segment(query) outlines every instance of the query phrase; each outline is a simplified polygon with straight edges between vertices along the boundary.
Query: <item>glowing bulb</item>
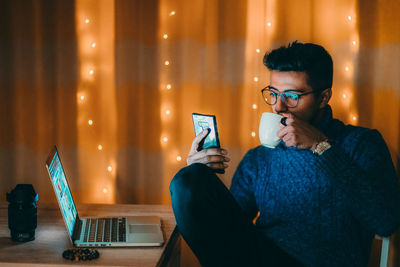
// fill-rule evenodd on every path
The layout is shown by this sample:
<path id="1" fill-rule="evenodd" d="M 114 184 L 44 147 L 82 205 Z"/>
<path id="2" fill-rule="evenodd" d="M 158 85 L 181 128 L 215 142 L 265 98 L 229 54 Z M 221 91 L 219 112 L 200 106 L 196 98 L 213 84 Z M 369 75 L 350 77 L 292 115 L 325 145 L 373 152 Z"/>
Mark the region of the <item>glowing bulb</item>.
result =
<path id="1" fill-rule="evenodd" d="M 86 98 L 85 97 L 84 95 L 81 95 L 80 98 L 82 101 Z"/>
<path id="2" fill-rule="evenodd" d="M 182 157 L 181 156 L 177 156 L 176 160 L 177 158 L 177 161 L 181 161 L 182 159 Z"/>
<path id="3" fill-rule="evenodd" d="M 168 66 L 170 63 L 167 59 L 164 63 L 164 65 Z"/>
<path id="4" fill-rule="evenodd" d="M 168 137 L 163 137 L 163 141 L 166 143 L 168 141 Z"/>
<path id="5" fill-rule="evenodd" d="M 345 67 L 345 71 L 349 71 L 350 68 L 347 66 Z"/>
<path id="6" fill-rule="evenodd" d="M 110 166 L 109 165 L 107 169 L 110 173 L 112 171 L 112 167 Z"/>
<path id="7" fill-rule="evenodd" d="M 354 121 L 358 120 L 357 119 L 356 115 L 355 117 L 354 115 L 352 119 L 354 120 L 352 121 Z"/>
<path id="8" fill-rule="evenodd" d="M 347 96 L 344 92 L 343 97 L 345 100 L 347 97 Z"/>
<path id="9" fill-rule="evenodd" d="M 107 188 L 104 188 L 103 191 L 104 195 L 105 194 L 108 192 Z"/>
<path id="10" fill-rule="evenodd" d="M 260 53 L 260 49 L 256 49 L 256 53 Z"/>
<path id="11" fill-rule="evenodd" d="M 251 131 L 251 136 L 254 137 L 255 137 L 256 133 L 253 131 L 252 133 Z"/>
<path id="12" fill-rule="evenodd" d="M 91 21 L 87 18 L 85 20 L 86 25 L 87 24 Z"/>
<path id="13" fill-rule="evenodd" d="M 95 48 L 96 47 L 96 43 L 94 41 L 91 45 L 92 48 Z"/>
<path id="14" fill-rule="evenodd" d="M 168 37 L 167 33 L 166 35 L 165 33 L 163 36 L 164 39 L 167 39 Z"/>
<path id="15" fill-rule="evenodd" d="M 349 14 L 348 19 L 350 22 L 352 19 L 352 18 Z"/>
<path id="16" fill-rule="evenodd" d="M 356 41 L 352 41 L 352 44 L 355 45 L 358 43 Z"/>
<path id="17" fill-rule="evenodd" d="M 92 70 L 89 70 L 89 74 L 92 75 L 94 74 L 94 70 L 90 69 Z"/>
<path id="18" fill-rule="evenodd" d="M 254 82 L 258 82 L 259 78 L 258 80 L 258 77 L 254 77 L 253 81 L 254 79 Z"/>
<path id="19" fill-rule="evenodd" d="M 91 120 L 89 120 L 88 123 L 89 125 L 93 125 L 93 121 Z"/>
<path id="20" fill-rule="evenodd" d="M 253 109 L 257 109 L 257 105 L 255 104 L 253 104 L 252 107 Z"/>
<path id="21" fill-rule="evenodd" d="M 168 90 L 172 88 L 171 84 L 167 84 L 166 87 Z"/>
<path id="22" fill-rule="evenodd" d="M 173 16 L 177 13 L 175 11 L 171 11 L 169 14 L 169 16 Z"/>
<path id="23" fill-rule="evenodd" d="M 270 27 L 271 27 L 272 23 L 271 22 L 267 22 L 267 26 Z"/>
<path id="24" fill-rule="evenodd" d="M 97 147 L 100 152 L 103 148 L 101 144 L 99 145 L 97 146 L 99 147 Z"/>
<path id="25" fill-rule="evenodd" d="M 170 110 L 168 109 L 165 111 L 166 115 L 169 115 L 170 114 Z"/>

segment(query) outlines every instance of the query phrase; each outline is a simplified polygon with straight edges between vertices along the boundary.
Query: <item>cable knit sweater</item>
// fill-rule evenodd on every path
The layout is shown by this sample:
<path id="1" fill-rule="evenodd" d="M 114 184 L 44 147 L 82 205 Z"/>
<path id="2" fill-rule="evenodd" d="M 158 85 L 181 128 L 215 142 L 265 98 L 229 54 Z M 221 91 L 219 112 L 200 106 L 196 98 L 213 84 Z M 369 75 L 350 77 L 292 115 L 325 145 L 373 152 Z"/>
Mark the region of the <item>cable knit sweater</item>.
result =
<path id="1" fill-rule="evenodd" d="M 314 155 L 311 151 L 287 146 L 282 142 L 274 149 L 259 146 L 249 151 L 241 161 L 234 175 L 230 190 L 251 221 L 260 212 L 256 225 L 268 237 L 283 249 L 308 266 L 367 266 L 372 240 L 375 234 L 382 236 L 390 236 L 400 226 L 400 191 L 395 170 L 386 144 L 378 131 L 344 124 L 340 121 L 332 118 L 332 110 L 328 106 L 323 119 L 317 127 L 335 144 L 320 156 Z"/>

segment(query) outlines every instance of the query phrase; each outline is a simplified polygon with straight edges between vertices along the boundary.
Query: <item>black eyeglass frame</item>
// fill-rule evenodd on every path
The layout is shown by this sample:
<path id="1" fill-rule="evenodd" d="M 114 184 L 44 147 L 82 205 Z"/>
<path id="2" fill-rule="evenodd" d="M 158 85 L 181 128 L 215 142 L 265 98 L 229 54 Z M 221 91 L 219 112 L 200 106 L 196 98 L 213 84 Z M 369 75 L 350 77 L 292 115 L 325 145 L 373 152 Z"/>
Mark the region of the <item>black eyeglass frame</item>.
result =
<path id="1" fill-rule="evenodd" d="M 284 90 L 286 91 L 280 93 L 276 93 L 277 95 L 275 102 L 276 103 L 271 104 L 267 102 L 263 94 L 265 90 L 271 91 L 271 89 L 273 89 L 277 91 L 279 91 L 279 90 L 269 85 L 260 90 L 265 103 L 272 106 L 273 104 L 274 106 L 277 102 L 279 97 L 281 98 L 282 102 L 286 105 L 285 101 L 285 97 L 283 95 L 288 92 L 299 90 L 297 89 L 292 89 Z M 313 90 L 308 92 L 300 93 L 296 93 L 292 92 L 298 96 L 297 102 L 295 106 L 286 106 L 289 108 L 293 108 L 297 107 L 298 104 L 301 97 L 302 96 L 314 93 L 319 93 L 326 89 L 319 89 L 317 90 Z"/>

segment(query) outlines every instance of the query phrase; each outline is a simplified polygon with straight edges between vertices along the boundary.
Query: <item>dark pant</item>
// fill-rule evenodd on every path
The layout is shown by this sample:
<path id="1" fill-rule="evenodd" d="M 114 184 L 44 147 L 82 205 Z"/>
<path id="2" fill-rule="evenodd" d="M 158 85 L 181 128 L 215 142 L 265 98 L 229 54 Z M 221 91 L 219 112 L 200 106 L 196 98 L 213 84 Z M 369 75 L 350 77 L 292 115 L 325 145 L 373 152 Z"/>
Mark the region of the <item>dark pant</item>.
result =
<path id="1" fill-rule="evenodd" d="M 172 180 L 170 186 L 172 205 L 179 231 L 203 266 L 242 266 L 303 266 L 277 246 L 260 232 L 245 215 L 231 193 L 210 168 L 203 164 L 196 163 L 181 169 Z"/>

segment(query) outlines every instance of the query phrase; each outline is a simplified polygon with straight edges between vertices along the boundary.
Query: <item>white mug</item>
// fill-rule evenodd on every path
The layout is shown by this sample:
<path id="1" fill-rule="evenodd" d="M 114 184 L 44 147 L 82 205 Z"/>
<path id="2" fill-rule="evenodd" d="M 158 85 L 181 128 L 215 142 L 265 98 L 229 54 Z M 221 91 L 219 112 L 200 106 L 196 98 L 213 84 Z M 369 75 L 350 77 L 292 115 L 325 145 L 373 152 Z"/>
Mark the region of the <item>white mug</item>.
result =
<path id="1" fill-rule="evenodd" d="M 279 144 L 281 140 L 277 135 L 277 131 L 280 130 L 280 122 L 283 117 L 283 116 L 273 113 L 268 112 L 264 112 L 262 115 L 260 122 L 259 129 L 259 135 L 260 141 L 262 145 L 270 148 L 274 148 Z"/>

